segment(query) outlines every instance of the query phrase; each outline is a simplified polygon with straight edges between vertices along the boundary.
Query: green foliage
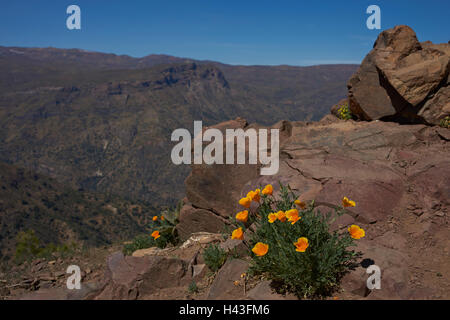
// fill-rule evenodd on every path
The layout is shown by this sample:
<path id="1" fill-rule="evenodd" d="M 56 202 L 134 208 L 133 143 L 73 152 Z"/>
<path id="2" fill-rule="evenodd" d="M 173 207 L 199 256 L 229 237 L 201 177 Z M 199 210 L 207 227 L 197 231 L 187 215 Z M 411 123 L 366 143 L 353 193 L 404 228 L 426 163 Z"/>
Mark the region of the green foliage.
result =
<path id="1" fill-rule="evenodd" d="M 450 128 L 450 116 L 447 116 L 441 120 L 440 125 L 441 127 L 446 128 Z"/>
<path id="2" fill-rule="evenodd" d="M 154 245 L 154 241 L 152 239 L 149 235 L 140 235 L 135 237 L 131 243 L 127 244 L 124 245 L 123 252 L 126 255 L 131 255 L 134 251 L 151 247 Z"/>
<path id="3" fill-rule="evenodd" d="M 220 268 L 225 262 L 228 256 L 225 250 L 219 247 L 219 246 L 215 244 L 211 244 L 204 250 L 203 255 L 203 257 L 206 265 L 208 266 L 211 271 L 215 272 L 219 270 Z"/>
<path id="4" fill-rule="evenodd" d="M 188 292 L 191 294 L 197 293 L 199 290 L 197 284 L 193 281 L 189 284 L 188 288 Z"/>
<path id="5" fill-rule="evenodd" d="M 250 271 L 255 274 L 263 274 L 275 283 L 281 293 L 291 292 L 299 297 L 321 297 L 329 295 L 338 288 L 341 277 L 353 266 L 359 254 L 347 248 L 354 245 L 353 240 L 348 233 L 330 232 L 329 226 L 335 218 L 344 211 L 340 208 L 336 210 L 336 215 L 329 214 L 325 215 L 314 209 L 313 204 L 299 211 L 300 220 L 293 224 L 288 221 L 283 222 L 279 220 L 269 224 L 268 215 L 273 212 L 286 211 L 296 207 L 294 202 L 297 198 L 290 188 L 281 185 L 281 200 L 276 200 L 271 196 L 263 196 L 258 212 L 257 228 L 250 242 L 252 246 L 258 242 L 270 245 L 267 254 L 260 257 L 253 255 Z M 304 252 L 297 252 L 294 243 L 301 237 L 306 237 L 310 244 Z"/>
<path id="6" fill-rule="evenodd" d="M 144 235 L 139 235 L 130 243 L 124 245 L 123 252 L 127 255 L 131 255 L 135 250 L 144 249 L 152 247 L 164 248 L 170 245 L 177 245 L 179 241 L 178 235 L 176 229 L 182 204 L 180 201 L 175 208 L 162 211 L 159 216 L 153 216 L 157 218 L 149 223 L 149 233 Z M 154 231 L 158 231 L 160 236 L 155 240 L 151 235 Z"/>
<path id="7" fill-rule="evenodd" d="M 18 232 L 30 229 L 34 230 L 40 241 L 41 246 L 52 244 L 63 246 L 64 241 L 61 236 L 68 233 L 72 234 L 85 246 L 102 246 L 120 242 L 146 232 L 145 223 L 158 210 L 146 202 L 124 199 L 116 195 L 108 195 L 80 190 L 75 190 L 65 186 L 52 179 L 27 169 L 23 169 L 0 162 L 0 202 L 2 206 L 0 234 L 0 263 L 13 262 L 16 248 L 16 237 Z M 133 206 L 139 208 L 139 213 L 135 217 L 131 214 Z"/>
<path id="8" fill-rule="evenodd" d="M 17 262 L 25 260 L 38 255 L 41 249 L 40 246 L 39 239 L 35 236 L 35 232 L 32 230 L 23 231 L 18 233 L 16 240 L 17 241 L 16 248 L 15 258 Z"/>
<path id="9" fill-rule="evenodd" d="M 177 232 L 176 227 L 179 221 L 179 215 L 182 205 L 180 201 L 175 209 L 170 209 L 162 211 L 158 217 L 157 215 L 157 220 L 150 223 L 150 228 L 151 232 L 155 231 L 159 231 L 160 237 L 153 241 L 155 245 L 160 248 L 164 248 L 170 244 L 173 245 L 177 245 L 179 241 Z"/>
<path id="10" fill-rule="evenodd" d="M 345 120 L 347 120 L 352 119 L 352 115 L 348 105 L 348 103 L 344 103 L 346 104 L 341 105 L 339 109 L 338 110 L 339 118 Z"/>
<path id="11" fill-rule="evenodd" d="M 66 256 L 72 254 L 77 247 L 76 243 L 66 244 L 60 245 L 58 246 L 52 243 L 45 246 L 41 245 L 40 241 L 35 234 L 34 230 L 28 229 L 30 230 L 19 232 L 16 238 L 15 262 L 19 264 L 24 262 L 29 261 L 35 258 L 45 258 L 47 259 L 57 254 L 61 256 Z"/>

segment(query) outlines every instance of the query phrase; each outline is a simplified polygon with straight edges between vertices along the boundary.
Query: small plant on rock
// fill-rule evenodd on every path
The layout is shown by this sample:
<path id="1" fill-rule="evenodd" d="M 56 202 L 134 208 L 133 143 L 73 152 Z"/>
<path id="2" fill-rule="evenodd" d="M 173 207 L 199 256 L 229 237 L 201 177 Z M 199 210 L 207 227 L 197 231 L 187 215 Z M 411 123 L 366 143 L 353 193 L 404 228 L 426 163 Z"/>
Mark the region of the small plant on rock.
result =
<path id="1" fill-rule="evenodd" d="M 152 242 L 152 246 L 155 246 L 159 248 L 165 248 L 168 244 L 176 245 L 178 242 L 178 237 L 176 231 L 176 224 L 178 221 L 178 217 L 174 214 L 169 211 L 165 211 L 159 216 L 154 216 L 152 220 L 150 228 L 153 232 L 150 234 Z"/>
<path id="2" fill-rule="evenodd" d="M 160 215 L 156 215 L 152 217 L 149 227 L 151 231 L 150 235 L 138 235 L 130 244 L 125 244 L 123 250 L 124 254 L 131 255 L 135 250 L 144 249 L 152 247 L 165 248 L 170 244 L 175 246 L 179 240 L 176 230 L 181 204 L 179 203 L 176 209 L 162 211 Z"/>
<path id="3" fill-rule="evenodd" d="M 440 125 L 441 127 L 449 129 L 450 127 L 450 116 L 447 116 L 441 120 Z"/>
<path id="4" fill-rule="evenodd" d="M 203 251 L 203 256 L 205 263 L 211 271 L 215 272 L 219 270 L 221 266 L 225 263 L 226 260 L 228 255 L 224 249 L 215 244 L 211 244 Z"/>
<path id="5" fill-rule="evenodd" d="M 196 285 L 195 281 L 193 281 L 189 284 L 188 288 L 188 292 L 191 294 L 198 293 L 199 290 L 197 284 Z"/>
<path id="6" fill-rule="evenodd" d="M 347 120 L 353 119 L 352 118 L 352 114 L 349 108 L 348 103 L 344 103 L 338 110 L 338 114 L 340 119 Z"/>

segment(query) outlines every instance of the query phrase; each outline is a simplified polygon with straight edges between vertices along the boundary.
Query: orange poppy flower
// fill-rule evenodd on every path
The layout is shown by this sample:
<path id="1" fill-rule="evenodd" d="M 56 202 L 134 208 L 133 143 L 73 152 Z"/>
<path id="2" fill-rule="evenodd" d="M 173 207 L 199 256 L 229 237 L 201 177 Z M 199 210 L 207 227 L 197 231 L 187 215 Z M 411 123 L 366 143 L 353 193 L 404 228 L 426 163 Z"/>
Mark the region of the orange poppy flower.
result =
<path id="1" fill-rule="evenodd" d="M 348 230 L 350 234 L 353 239 L 359 239 L 365 236 L 365 232 L 363 229 L 356 225 L 351 225 L 348 229 Z"/>
<path id="2" fill-rule="evenodd" d="M 260 194 L 261 190 L 259 189 L 255 189 L 255 191 L 253 192 L 255 192 L 253 200 L 257 202 L 261 201 L 260 200 Z"/>
<path id="3" fill-rule="evenodd" d="M 290 221 L 292 225 L 293 225 L 302 218 L 300 217 L 295 217 L 290 220 Z"/>
<path id="4" fill-rule="evenodd" d="M 281 211 L 279 211 L 275 214 L 277 215 L 277 219 L 283 222 L 287 221 L 286 220 L 286 216 L 285 212 Z"/>
<path id="5" fill-rule="evenodd" d="M 346 197 L 345 196 L 342 200 L 343 207 L 355 207 L 355 201 L 350 200 Z"/>
<path id="6" fill-rule="evenodd" d="M 306 203 L 301 201 L 301 200 L 298 199 L 293 202 L 301 208 L 301 209 L 305 209 L 306 207 Z"/>
<path id="7" fill-rule="evenodd" d="M 161 215 L 161 220 L 164 221 L 165 219 L 163 215 Z"/>
<path id="8" fill-rule="evenodd" d="M 266 254 L 267 254 L 269 247 L 268 245 L 261 242 L 257 242 L 259 243 L 256 243 L 252 250 L 255 254 L 256 255 L 260 257 L 265 255 Z"/>
<path id="9" fill-rule="evenodd" d="M 240 226 L 240 228 L 233 230 L 231 238 L 234 239 L 243 240 L 244 238 L 244 234 L 242 229 Z"/>
<path id="10" fill-rule="evenodd" d="M 299 214 L 297 209 L 293 209 L 286 211 L 286 218 L 287 216 L 289 223 L 290 221 L 292 225 L 296 223 L 297 221 L 301 219 L 301 217 L 299 217 Z"/>
<path id="11" fill-rule="evenodd" d="M 271 184 L 267 184 L 269 185 L 266 185 L 262 191 L 262 194 L 267 195 L 272 195 L 273 191 L 273 186 Z"/>
<path id="12" fill-rule="evenodd" d="M 246 198 L 243 198 L 239 200 L 239 204 L 246 208 L 249 208 L 251 203 L 252 199 L 248 197 L 244 197 Z"/>
<path id="13" fill-rule="evenodd" d="M 239 212 L 236 214 L 236 220 L 246 223 L 244 222 L 247 222 L 248 218 L 248 211 L 246 210 Z"/>
<path id="14" fill-rule="evenodd" d="M 277 215 L 275 213 L 271 213 L 268 215 L 268 219 L 269 223 L 272 223 L 276 221 L 277 219 Z"/>
<path id="15" fill-rule="evenodd" d="M 294 243 L 297 252 L 305 252 L 305 251 L 309 245 L 308 239 L 304 237 L 300 237 L 302 238 L 298 238 L 297 242 Z"/>
<path id="16" fill-rule="evenodd" d="M 247 197 L 251 199 L 252 201 L 259 202 L 260 200 L 260 193 L 259 195 L 260 190 L 258 189 L 254 190 L 256 191 L 250 191 L 247 193 Z"/>
<path id="17" fill-rule="evenodd" d="M 155 221 L 158 219 L 158 216 L 153 216 L 152 220 Z"/>
<path id="18" fill-rule="evenodd" d="M 154 239 L 155 240 L 159 238 L 160 236 L 159 231 L 154 231 L 151 235 Z"/>

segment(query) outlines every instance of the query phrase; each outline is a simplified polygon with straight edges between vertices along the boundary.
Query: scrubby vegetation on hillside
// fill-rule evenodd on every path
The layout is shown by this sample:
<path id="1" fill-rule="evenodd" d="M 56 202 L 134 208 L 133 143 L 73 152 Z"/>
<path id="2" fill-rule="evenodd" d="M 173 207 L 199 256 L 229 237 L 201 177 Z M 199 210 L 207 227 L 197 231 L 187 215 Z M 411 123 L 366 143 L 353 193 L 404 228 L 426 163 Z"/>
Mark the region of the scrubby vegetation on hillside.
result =
<path id="1" fill-rule="evenodd" d="M 94 246 L 107 245 L 130 238 L 146 230 L 145 225 L 158 210 L 145 202 L 133 202 L 115 196 L 76 190 L 62 185 L 54 180 L 31 171 L 0 163 L 0 261 L 7 261 L 13 258 L 21 242 L 16 236 L 21 232 L 31 237 L 25 237 L 30 245 L 34 242 L 34 237 L 40 242 L 34 250 L 32 245 L 18 252 L 28 252 L 38 255 L 38 251 L 50 245 L 57 247 L 74 241 L 81 245 Z"/>

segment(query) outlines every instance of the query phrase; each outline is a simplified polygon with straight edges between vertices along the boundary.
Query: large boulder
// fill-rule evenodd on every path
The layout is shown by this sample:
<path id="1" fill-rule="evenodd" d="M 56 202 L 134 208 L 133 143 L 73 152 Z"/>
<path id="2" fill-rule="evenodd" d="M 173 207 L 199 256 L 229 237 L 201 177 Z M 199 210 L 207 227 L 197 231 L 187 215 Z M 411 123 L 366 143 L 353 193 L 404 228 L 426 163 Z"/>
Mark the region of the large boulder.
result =
<path id="1" fill-rule="evenodd" d="M 443 119 L 450 114 L 450 87 L 448 85 L 441 88 L 429 99 L 425 103 L 418 113 L 418 115 L 426 121 L 430 123 L 437 124 L 439 119 Z"/>
<path id="2" fill-rule="evenodd" d="M 363 120 L 389 119 L 405 122 L 422 122 L 432 124 L 438 124 L 442 118 L 449 115 L 448 96 L 447 89 L 450 65 L 449 44 L 441 44 L 435 45 L 428 42 L 420 43 L 411 27 L 402 25 L 382 32 L 378 37 L 373 48 L 365 58 L 357 71 L 348 82 L 349 107 L 353 114 Z"/>

